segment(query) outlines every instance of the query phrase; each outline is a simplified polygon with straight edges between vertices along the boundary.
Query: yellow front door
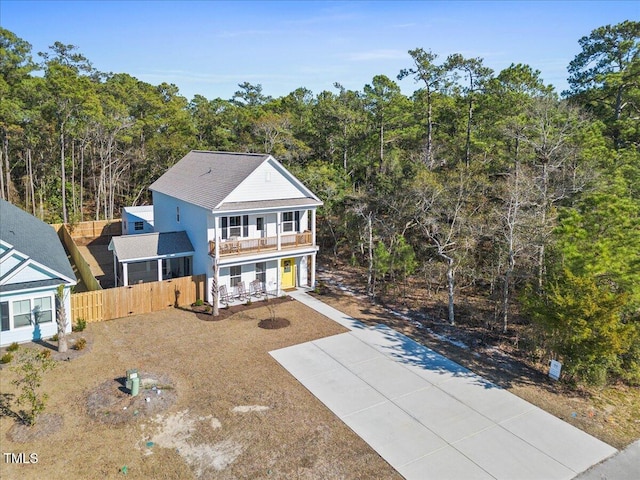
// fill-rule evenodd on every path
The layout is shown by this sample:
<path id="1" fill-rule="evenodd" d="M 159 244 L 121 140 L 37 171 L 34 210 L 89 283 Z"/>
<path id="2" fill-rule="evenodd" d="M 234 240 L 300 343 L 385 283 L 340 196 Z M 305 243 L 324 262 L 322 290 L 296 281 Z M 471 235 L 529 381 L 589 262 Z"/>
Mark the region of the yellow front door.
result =
<path id="1" fill-rule="evenodd" d="M 293 258 L 288 259 L 281 259 L 281 288 L 285 289 L 295 287 L 295 263 Z"/>

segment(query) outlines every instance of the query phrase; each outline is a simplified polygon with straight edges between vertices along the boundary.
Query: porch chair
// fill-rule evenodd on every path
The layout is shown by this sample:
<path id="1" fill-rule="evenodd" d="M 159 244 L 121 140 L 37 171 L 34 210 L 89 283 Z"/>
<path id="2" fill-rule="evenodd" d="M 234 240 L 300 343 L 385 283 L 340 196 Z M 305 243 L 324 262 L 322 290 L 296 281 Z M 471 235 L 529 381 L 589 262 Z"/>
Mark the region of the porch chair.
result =
<path id="1" fill-rule="evenodd" d="M 247 298 L 249 296 L 246 290 L 245 283 L 241 282 L 236 285 L 236 290 L 237 296 L 239 300 L 243 300 Z"/>
<path id="2" fill-rule="evenodd" d="M 226 285 L 221 285 L 219 288 L 219 296 L 220 302 L 228 306 L 230 302 L 230 301 Z"/>
<path id="3" fill-rule="evenodd" d="M 265 296 L 266 292 L 261 281 L 257 279 L 250 283 L 250 295 L 257 297 Z"/>

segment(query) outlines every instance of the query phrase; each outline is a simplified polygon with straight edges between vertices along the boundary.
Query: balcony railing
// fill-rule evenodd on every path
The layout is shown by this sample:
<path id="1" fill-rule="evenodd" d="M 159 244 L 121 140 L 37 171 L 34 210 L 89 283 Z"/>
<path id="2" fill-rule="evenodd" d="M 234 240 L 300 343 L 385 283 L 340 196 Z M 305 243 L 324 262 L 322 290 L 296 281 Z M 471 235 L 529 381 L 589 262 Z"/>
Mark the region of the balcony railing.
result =
<path id="1" fill-rule="evenodd" d="M 220 242 L 219 252 L 220 256 L 241 255 L 271 251 L 278 251 L 278 236 L 273 237 L 268 237 L 245 239 L 233 239 L 225 240 Z M 280 246 L 281 250 L 292 249 L 312 245 L 312 232 L 302 232 L 304 233 L 284 234 L 280 236 Z M 215 241 L 209 241 L 210 255 L 215 255 Z"/>

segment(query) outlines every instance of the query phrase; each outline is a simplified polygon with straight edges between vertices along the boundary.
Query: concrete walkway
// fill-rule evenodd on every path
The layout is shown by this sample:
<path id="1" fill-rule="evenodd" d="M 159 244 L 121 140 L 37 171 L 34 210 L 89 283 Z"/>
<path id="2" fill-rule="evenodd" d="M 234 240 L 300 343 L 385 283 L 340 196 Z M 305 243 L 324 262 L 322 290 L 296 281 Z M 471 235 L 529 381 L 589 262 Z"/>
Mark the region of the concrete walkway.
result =
<path id="1" fill-rule="evenodd" d="M 407 479 L 549 479 L 570 479 L 617 452 L 614 448 L 594 438 L 384 325 L 369 328 L 301 291 L 296 291 L 291 296 L 350 329 L 350 332 L 274 351 L 270 354 L 355 432 Z"/>

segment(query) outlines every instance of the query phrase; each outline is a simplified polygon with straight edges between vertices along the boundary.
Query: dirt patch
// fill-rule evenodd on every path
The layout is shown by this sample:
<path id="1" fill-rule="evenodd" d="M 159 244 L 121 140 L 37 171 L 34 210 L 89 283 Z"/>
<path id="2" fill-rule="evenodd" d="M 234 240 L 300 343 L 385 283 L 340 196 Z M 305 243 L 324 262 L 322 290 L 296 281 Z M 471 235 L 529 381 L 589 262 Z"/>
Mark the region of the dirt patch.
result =
<path id="1" fill-rule="evenodd" d="M 87 414 L 93 419 L 105 424 L 114 425 L 138 421 L 142 418 L 155 415 L 166 410 L 175 403 L 177 396 L 175 386 L 168 376 L 139 371 L 140 383 L 140 390 L 137 396 L 132 396 L 126 386 L 126 380 L 124 376 L 104 382 L 90 392 L 87 396 Z"/>
<path id="2" fill-rule="evenodd" d="M 36 440 L 51 436 L 60 431 L 63 426 L 63 417 L 60 415 L 47 413 L 39 416 L 35 425 L 29 426 L 19 422 L 14 424 L 7 433 L 7 438 L 12 441 L 18 443 L 23 443 L 32 442 Z"/>
<path id="3" fill-rule="evenodd" d="M 264 319 L 258 323 L 258 327 L 265 329 L 279 329 L 284 328 L 289 326 L 290 324 L 289 320 L 279 317 L 274 318 Z"/>

